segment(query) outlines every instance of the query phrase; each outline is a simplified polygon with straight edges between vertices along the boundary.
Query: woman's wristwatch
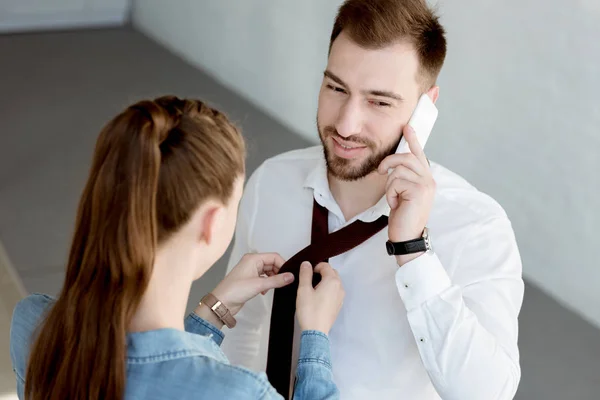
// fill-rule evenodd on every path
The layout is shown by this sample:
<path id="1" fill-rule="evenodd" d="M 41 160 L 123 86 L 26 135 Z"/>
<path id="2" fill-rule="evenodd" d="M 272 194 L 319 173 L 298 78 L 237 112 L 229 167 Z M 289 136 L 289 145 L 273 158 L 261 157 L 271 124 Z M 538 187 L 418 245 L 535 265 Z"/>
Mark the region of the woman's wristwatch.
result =
<path id="1" fill-rule="evenodd" d="M 203 297 L 200 302 L 199 305 L 203 304 L 210 308 L 217 317 L 229 328 L 233 328 L 236 324 L 236 320 L 230 312 L 230 310 L 219 300 L 211 293 L 209 293 Z"/>

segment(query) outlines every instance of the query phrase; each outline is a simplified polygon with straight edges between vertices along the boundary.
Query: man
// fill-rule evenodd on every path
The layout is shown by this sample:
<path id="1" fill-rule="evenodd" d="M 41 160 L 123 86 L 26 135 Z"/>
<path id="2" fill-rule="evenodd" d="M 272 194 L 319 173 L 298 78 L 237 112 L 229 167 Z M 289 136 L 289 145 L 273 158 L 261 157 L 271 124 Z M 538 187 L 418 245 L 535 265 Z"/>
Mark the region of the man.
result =
<path id="1" fill-rule="evenodd" d="M 343 308 L 330 334 L 334 375 L 343 399 L 512 399 L 520 379 L 519 354 L 517 344 L 517 319 L 524 291 L 520 258 L 511 224 L 503 210 L 494 200 L 473 188 L 462 178 L 427 159 L 407 123 L 421 94 L 426 93 L 436 102 L 440 90 L 435 84 L 447 51 L 444 30 L 423 0 L 347 0 L 340 8 L 332 31 L 329 56 L 319 96 L 317 123 L 322 146 L 287 153 L 265 161 L 250 178 L 241 205 L 230 269 L 245 252 L 277 251 L 287 260 L 311 242 L 311 219 L 314 200 L 328 210 L 329 232 L 334 232 L 358 220 L 371 223 L 384 215 L 389 217 L 388 226 L 357 247 L 329 260 L 340 275 L 347 293 Z M 266 366 L 272 293 L 248 303 L 238 316 L 238 326 L 229 332 L 223 347 L 233 363 L 264 371 Z M 426 231 L 434 251 L 389 256 L 385 242 L 403 243 L 422 239 Z M 410 146 L 410 154 L 393 154 L 403 132 Z"/>

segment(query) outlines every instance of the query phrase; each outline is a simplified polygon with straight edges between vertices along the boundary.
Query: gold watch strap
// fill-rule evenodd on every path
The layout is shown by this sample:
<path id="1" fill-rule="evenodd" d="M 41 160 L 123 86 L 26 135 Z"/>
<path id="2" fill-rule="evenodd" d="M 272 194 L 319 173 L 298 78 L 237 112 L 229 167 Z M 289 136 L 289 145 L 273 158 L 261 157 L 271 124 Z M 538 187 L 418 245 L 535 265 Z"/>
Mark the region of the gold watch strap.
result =
<path id="1" fill-rule="evenodd" d="M 211 293 L 206 294 L 199 303 L 204 304 L 211 309 L 220 320 L 230 329 L 235 327 L 236 323 L 235 319 L 226 306 Z"/>

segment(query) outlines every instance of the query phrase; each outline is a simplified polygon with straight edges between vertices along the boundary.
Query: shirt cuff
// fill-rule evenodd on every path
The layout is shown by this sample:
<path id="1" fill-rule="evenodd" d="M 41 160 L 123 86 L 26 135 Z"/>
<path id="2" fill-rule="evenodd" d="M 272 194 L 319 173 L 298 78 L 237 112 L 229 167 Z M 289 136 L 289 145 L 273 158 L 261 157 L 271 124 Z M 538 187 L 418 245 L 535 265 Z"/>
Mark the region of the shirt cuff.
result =
<path id="1" fill-rule="evenodd" d="M 310 330 L 302 331 L 300 345 L 300 352 L 298 362 L 298 364 L 304 363 L 315 362 L 323 364 L 331 369 L 331 363 L 330 344 L 328 336 L 319 331 Z"/>
<path id="2" fill-rule="evenodd" d="M 186 318 L 184 322 L 185 330 L 187 332 L 209 337 L 209 338 L 213 339 L 216 344 L 220 346 L 224 338 L 224 335 L 222 331 L 216 327 L 192 312 Z"/>
<path id="3" fill-rule="evenodd" d="M 439 260 L 436 254 L 426 253 L 400 267 L 396 273 L 395 277 L 398 290 L 400 295 L 408 312 L 419 307 L 429 299 L 441 293 L 452 286 L 449 276 Z"/>

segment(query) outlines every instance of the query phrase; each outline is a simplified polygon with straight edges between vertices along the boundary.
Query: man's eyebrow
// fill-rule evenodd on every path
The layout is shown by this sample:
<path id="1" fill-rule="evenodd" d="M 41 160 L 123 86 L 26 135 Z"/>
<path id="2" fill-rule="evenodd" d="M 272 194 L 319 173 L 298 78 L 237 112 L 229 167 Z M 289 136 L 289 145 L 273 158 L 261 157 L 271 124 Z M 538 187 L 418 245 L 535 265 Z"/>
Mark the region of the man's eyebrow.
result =
<path id="1" fill-rule="evenodd" d="M 373 90 L 366 92 L 369 94 L 380 97 L 385 97 L 393 99 L 399 101 L 404 101 L 403 97 L 401 95 L 388 91 Z"/>
<path id="2" fill-rule="evenodd" d="M 342 86 L 347 87 L 347 86 L 343 81 L 343 80 L 334 74 L 330 71 L 329 70 L 325 70 L 324 72 L 324 76 L 332 80 Z"/>
<path id="3" fill-rule="evenodd" d="M 402 102 L 405 99 L 400 95 L 390 91 L 374 90 L 362 91 L 363 94 L 367 94 L 379 97 L 385 97 Z M 324 76 L 330 79 L 343 87 L 348 88 L 344 81 L 329 70 L 324 70 Z"/>

